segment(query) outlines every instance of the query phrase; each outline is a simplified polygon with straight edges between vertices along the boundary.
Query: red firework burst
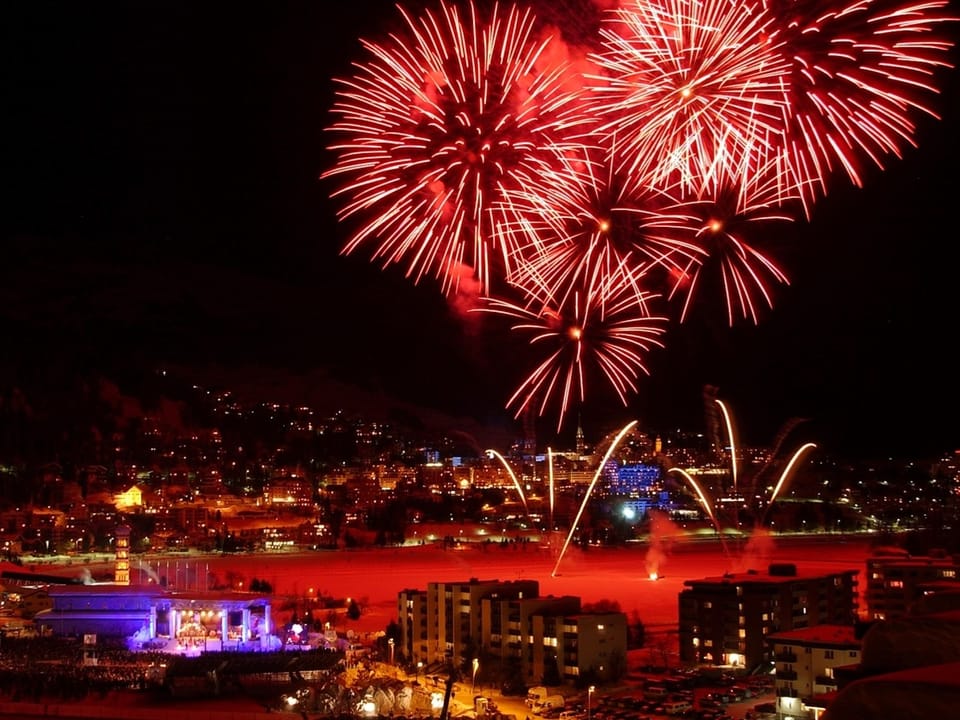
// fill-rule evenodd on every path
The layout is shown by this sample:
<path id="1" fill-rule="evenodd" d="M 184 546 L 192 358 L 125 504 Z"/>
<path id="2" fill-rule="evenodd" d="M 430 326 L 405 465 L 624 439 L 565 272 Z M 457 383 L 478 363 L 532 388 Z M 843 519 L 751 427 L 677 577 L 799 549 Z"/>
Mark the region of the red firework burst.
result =
<path id="1" fill-rule="evenodd" d="M 736 0 L 633 0 L 611 13 L 601 32 L 605 49 L 594 57 L 603 73 L 591 79 L 594 109 L 600 114 L 600 131 L 614 136 L 623 154 L 617 165 L 665 184 L 679 180 L 686 189 L 698 192 L 701 179 L 720 158 L 735 157 L 782 132 L 782 118 L 787 100 L 783 84 L 790 66 L 768 39 L 769 17 L 758 4 Z"/>
<path id="2" fill-rule="evenodd" d="M 507 263 L 510 252 L 492 246 L 490 210 L 504 188 L 539 184 L 537 169 L 558 151 L 570 148 L 565 138 L 573 121 L 575 95 L 567 88 L 564 65 L 544 66 L 549 40 L 534 37 L 532 13 L 512 7 L 504 11 L 496 6 L 484 21 L 471 3 L 462 18 L 459 8 L 441 2 L 439 11 L 415 18 L 401 8 L 407 30 L 383 43 L 363 42 L 371 58 L 357 66 L 354 77 L 341 79 L 332 113 L 340 117 L 330 128 L 345 138 L 331 147 L 338 161 L 324 176 L 342 178 L 343 184 L 332 196 L 346 199 L 339 218 L 362 218 L 359 226 L 342 250 L 348 254 L 369 243 L 376 245 L 372 257 L 386 265 L 403 262 L 416 283 L 429 274 L 439 279 L 445 293 L 456 293 L 464 266 L 472 270 L 485 293 L 495 273 L 494 262 Z"/>
<path id="3" fill-rule="evenodd" d="M 737 318 L 759 321 L 758 308 L 761 301 L 769 308 L 773 308 L 772 283 L 789 284 L 788 278 L 771 257 L 746 242 L 746 234 L 764 235 L 760 231 L 773 222 L 789 222 L 795 218 L 784 207 L 796 204 L 800 193 L 786 188 L 783 183 L 782 157 L 759 152 L 740 156 L 740 167 L 732 174 L 724 172 L 710 175 L 703 192 L 687 199 L 686 212 L 698 218 L 696 238 L 701 250 L 681 271 L 676 273 L 669 297 L 685 297 L 680 322 L 685 320 L 704 273 L 715 267 L 719 272 L 728 322 L 732 326 Z M 753 161 L 757 154 L 762 159 Z"/>
<path id="4" fill-rule="evenodd" d="M 514 189 L 504 193 L 504 221 L 496 230 L 506 237 L 503 244 L 516 248 L 518 253 L 512 282 L 531 293 L 550 298 L 553 303 L 564 304 L 567 296 L 587 282 L 604 286 L 620 285 L 632 291 L 640 306 L 649 293 L 650 280 L 645 277 L 650 269 L 663 266 L 676 271 L 698 261 L 701 250 L 694 237 L 699 227 L 696 215 L 689 213 L 679 200 L 626 172 L 615 170 L 608 161 L 595 161 L 585 152 L 564 157 L 551 168 L 544 168 L 545 184 L 534 189 Z"/>
<path id="5" fill-rule="evenodd" d="M 944 34 L 947 24 L 958 19 L 947 14 L 948 0 L 844 0 L 765 0 L 775 21 L 776 40 L 792 60 L 790 103 L 787 107 L 787 150 L 792 171 L 801 190 L 808 215 L 811 202 L 827 191 L 827 180 L 835 169 L 841 169 L 854 184 L 861 186 L 864 160 L 882 169 L 887 156 L 901 157 L 902 150 L 915 144 L 916 119 L 923 114 L 937 117 L 929 102 L 939 92 L 933 83 L 935 72 L 949 66 L 947 54 L 954 44 Z"/>
<path id="6" fill-rule="evenodd" d="M 517 389 L 507 403 L 507 407 L 515 406 L 517 418 L 528 408 L 535 409 L 541 416 L 554 402 L 558 407 L 558 432 L 572 401 L 584 401 L 588 376 L 598 370 L 623 403 L 627 405 L 627 393 L 637 393 L 636 383 L 641 373 L 649 374 L 645 364 L 645 355 L 652 347 L 664 347 L 657 337 L 663 334 L 666 318 L 650 316 L 646 311 L 646 301 L 638 303 L 632 289 L 599 274 L 581 278 L 582 287 L 563 298 L 562 304 L 556 304 L 550 296 L 530 295 L 526 304 L 518 305 L 499 298 L 489 298 L 481 311 L 505 315 L 515 320 L 510 329 L 530 336 L 530 344 L 545 350 L 546 356 Z"/>

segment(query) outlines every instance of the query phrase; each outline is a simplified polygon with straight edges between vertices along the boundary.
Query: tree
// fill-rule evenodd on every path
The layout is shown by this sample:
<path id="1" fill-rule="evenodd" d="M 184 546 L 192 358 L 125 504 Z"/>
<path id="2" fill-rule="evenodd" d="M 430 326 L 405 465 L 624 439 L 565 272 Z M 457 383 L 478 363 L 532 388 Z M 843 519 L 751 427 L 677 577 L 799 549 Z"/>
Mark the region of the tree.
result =
<path id="1" fill-rule="evenodd" d="M 649 647 L 650 664 L 655 667 L 664 668 L 668 667 L 672 644 L 669 638 L 665 633 L 652 635 L 650 638 Z"/>
<path id="2" fill-rule="evenodd" d="M 645 626 L 638 612 L 635 608 L 630 617 L 627 629 L 628 631 L 628 647 L 633 648 L 642 648 L 646 640 L 646 635 Z"/>
<path id="3" fill-rule="evenodd" d="M 587 603 L 582 606 L 582 612 L 587 613 L 614 613 L 621 612 L 621 606 L 617 601 L 604 598 L 592 603 Z"/>
<path id="4" fill-rule="evenodd" d="M 361 609 L 359 605 L 355 599 L 351 599 L 347 608 L 346 614 L 348 618 L 352 620 L 356 620 L 360 618 L 361 614 Z"/>

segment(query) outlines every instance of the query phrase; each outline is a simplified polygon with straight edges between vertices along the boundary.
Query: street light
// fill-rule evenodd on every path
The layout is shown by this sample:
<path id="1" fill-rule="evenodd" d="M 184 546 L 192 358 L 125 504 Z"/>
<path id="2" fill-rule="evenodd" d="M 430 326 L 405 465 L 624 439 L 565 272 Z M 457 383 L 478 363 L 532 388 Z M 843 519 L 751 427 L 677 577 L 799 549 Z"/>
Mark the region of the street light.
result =
<path id="1" fill-rule="evenodd" d="M 423 666 L 423 665 L 422 661 L 418 661 L 417 664 L 416 679 L 416 683 L 419 684 L 419 675 Z"/>
<path id="2" fill-rule="evenodd" d="M 590 720 L 591 716 L 591 699 L 592 695 L 595 691 L 596 687 L 592 685 L 588 687 L 587 698 L 587 720 Z"/>
<path id="3" fill-rule="evenodd" d="M 393 638 L 389 638 L 388 643 L 390 655 L 390 664 L 393 665 L 394 663 L 394 656 L 395 642 Z"/>
<path id="4" fill-rule="evenodd" d="M 472 660 L 472 690 L 471 694 L 475 693 L 476 678 L 479 667 L 479 661 L 477 657 Z"/>

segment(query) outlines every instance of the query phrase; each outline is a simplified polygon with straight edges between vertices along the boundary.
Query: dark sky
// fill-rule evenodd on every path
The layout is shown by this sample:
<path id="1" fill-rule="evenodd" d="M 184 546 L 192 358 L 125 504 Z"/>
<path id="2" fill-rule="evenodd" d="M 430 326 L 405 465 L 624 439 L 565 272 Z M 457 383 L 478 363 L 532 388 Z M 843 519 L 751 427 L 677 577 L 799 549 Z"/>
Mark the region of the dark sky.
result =
<path id="1" fill-rule="evenodd" d="M 511 422 L 503 406 L 528 363 L 517 344 L 485 324 L 466 326 L 453 315 L 434 285 L 413 286 L 396 272 L 384 272 L 361 257 L 340 258 L 341 232 L 320 173 L 329 166 L 331 75 L 344 75 L 362 54 L 357 38 L 376 36 L 398 18 L 391 3 L 378 0 L 230 3 L 187 2 L 83 3 L 18 0 L 3 7 L 3 253 L 0 263 L 0 322 L 3 370 L 15 382 L 40 364 L 94 368 L 159 362 L 327 371 L 335 377 L 424 405 L 497 423 Z M 788 418 L 805 417 L 812 439 L 838 452 L 924 456 L 960 447 L 960 391 L 955 380 L 958 236 L 958 72 L 938 76 L 945 93 L 935 102 L 943 121 L 920 119 L 915 150 L 868 176 L 864 190 L 836 182 L 809 222 L 798 222 L 766 240 L 791 278 L 759 325 L 728 326 L 718 303 L 668 332 L 666 349 L 650 355 L 650 373 L 629 409 L 597 393 L 583 410 L 584 430 L 597 436 L 613 423 L 638 418 L 647 428 L 703 430 L 702 386 L 717 385 L 748 442 L 769 443 Z"/>

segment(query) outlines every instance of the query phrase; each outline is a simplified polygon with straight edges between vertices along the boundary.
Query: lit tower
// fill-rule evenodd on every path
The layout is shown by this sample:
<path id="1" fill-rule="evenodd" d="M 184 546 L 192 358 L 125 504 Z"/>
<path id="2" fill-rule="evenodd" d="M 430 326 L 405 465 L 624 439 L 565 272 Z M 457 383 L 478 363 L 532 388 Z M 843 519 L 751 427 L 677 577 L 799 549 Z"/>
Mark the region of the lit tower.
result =
<path id="1" fill-rule="evenodd" d="M 131 528 L 126 525 L 119 525 L 115 531 L 116 536 L 115 547 L 115 572 L 114 583 L 118 585 L 130 585 L 130 564 L 129 557 Z"/>
<path id="2" fill-rule="evenodd" d="M 523 448 L 522 452 L 524 456 L 535 456 L 536 452 L 536 430 L 535 421 L 536 419 L 535 412 L 529 404 L 524 410 L 523 415 Z"/>
<path id="3" fill-rule="evenodd" d="M 710 449 L 714 454 L 716 460 L 722 457 L 725 443 L 721 437 L 721 420 L 719 407 L 717 403 L 717 399 L 719 388 L 705 383 L 702 391 L 705 415 L 707 440 L 710 444 Z"/>
<path id="4" fill-rule="evenodd" d="M 585 451 L 585 442 L 584 435 L 581 424 L 580 418 L 578 415 L 578 424 L 576 432 L 575 449 L 578 456 L 582 456 Z"/>

